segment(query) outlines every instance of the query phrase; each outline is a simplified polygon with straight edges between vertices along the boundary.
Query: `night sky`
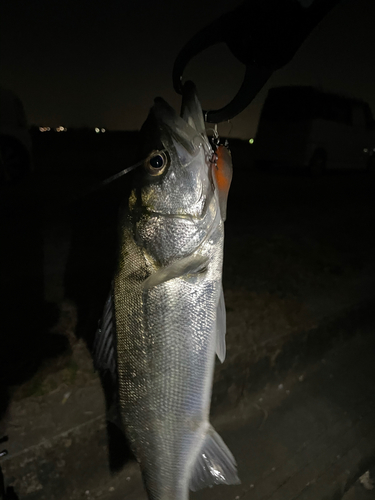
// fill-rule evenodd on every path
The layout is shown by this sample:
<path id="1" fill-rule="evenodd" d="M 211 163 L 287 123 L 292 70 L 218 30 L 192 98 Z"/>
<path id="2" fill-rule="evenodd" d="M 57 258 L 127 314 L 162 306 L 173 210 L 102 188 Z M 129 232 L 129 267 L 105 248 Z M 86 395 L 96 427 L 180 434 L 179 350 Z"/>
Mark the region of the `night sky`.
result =
<path id="1" fill-rule="evenodd" d="M 159 94 L 178 109 L 181 98 L 173 92 L 171 75 L 174 60 L 181 47 L 199 30 L 221 14 L 230 10 L 243 1 L 218 0 L 214 1 L 188 0 L 153 2 L 148 1 L 78 0 L 71 1 L 45 0 L 21 1 L 3 1 L 0 8 L 1 58 L 0 84 L 15 91 L 23 101 L 30 124 L 56 126 L 101 126 L 110 129 L 134 130 L 141 126 L 155 97 Z M 375 0 L 343 0 L 323 21 L 303 45 L 291 63 L 275 73 L 250 106 L 229 125 L 222 124 L 218 130 L 234 137 L 249 138 L 255 134 L 258 116 L 268 88 L 286 84 L 301 84 L 312 85 L 367 100 L 375 113 L 375 64 L 374 60 L 375 38 Z M 227 103 L 241 84 L 244 68 L 223 45 L 218 45 L 202 54 L 189 65 L 183 77 L 195 81 L 204 107 L 212 110 Z"/>

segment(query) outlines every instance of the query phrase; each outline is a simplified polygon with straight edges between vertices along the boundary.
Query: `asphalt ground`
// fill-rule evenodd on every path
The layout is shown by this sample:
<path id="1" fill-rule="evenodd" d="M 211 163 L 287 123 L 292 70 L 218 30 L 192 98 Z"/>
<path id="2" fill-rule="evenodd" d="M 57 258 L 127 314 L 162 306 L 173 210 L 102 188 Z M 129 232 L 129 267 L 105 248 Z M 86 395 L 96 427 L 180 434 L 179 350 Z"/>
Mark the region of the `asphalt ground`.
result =
<path id="1" fill-rule="evenodd" d="M 364 486 L 358 479 L 375 463 L 375 386 L 375 366 L 374 359 L 375 345 L 374 324 L 359 330 L 356 336 L 327 353 L 319 362 L 306 366 L 303 371 L 291 373 L 277 384 L 268 385 L 242 405 L 218 417 L 214 424 L 236 458 L 242 484 L 237 486 L 218 486 L 191 493 L 190 499 L 219 500 L 238 499 L 261 500 L 326 500 L 374 498 L 374 492 Z M 107 485 L 106 492 L 91 491 L 86 494 L 88 498 L 102 498 L 108 500 L 145 500 L 139 472 L 132 465 L 124 470 L 120 477 Z M 350 496 L 352 491 L 364 496 Z"/>

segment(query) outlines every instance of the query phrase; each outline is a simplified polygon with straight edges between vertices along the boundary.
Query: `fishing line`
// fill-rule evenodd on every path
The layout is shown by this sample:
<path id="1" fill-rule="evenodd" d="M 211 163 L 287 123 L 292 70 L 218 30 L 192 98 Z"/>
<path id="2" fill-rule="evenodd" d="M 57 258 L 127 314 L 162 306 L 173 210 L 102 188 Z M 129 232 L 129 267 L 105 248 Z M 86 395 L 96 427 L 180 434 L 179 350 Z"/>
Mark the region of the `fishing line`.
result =
<path id="1" fill-rule="evenodd" d="M 229 139 L 233 129 L 233 124 L 232 120 L 229 119 L 227 122 L 230 126 L 230 127 L 227 137 Z"/>
<path id="2" fill-rule="evenodd" d="M 99 191 L 112 182 L 116 180 L 135 169 L 144 164 L 146 158 L 137 163 L 125 168 L 119 172 L 96 184 L 86 189 L 84 193 L 78 196 L 78 199 L 84 198 L 84 197 L 96 192 Z"/>
<path id="3" fill-rule="evenodd" d="M 103 181 L 97 185 L 97 189 L 98 188 L 102 187 L 112 182 L 126 174 L 143 164 L 145 160 L 141 160 L 141 161 L 133 165 L 122 170 L 116 174 L 113 175 Z"/>

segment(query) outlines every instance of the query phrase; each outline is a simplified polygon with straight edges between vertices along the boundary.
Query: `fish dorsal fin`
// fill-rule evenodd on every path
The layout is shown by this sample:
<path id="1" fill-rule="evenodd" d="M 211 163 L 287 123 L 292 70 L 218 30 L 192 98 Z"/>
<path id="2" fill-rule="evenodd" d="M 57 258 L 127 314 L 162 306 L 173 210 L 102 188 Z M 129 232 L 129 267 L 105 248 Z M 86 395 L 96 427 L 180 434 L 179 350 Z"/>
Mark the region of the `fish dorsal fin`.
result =
<path id="1" fill-rule="evenodd" d="M 115 383 L 117 378 L 116 346 L 115 320 L 112 293 L 110 292 L 105 304 L 101 321 L 100 321 L 99 326 L 96 332 L 93 349 L 94 366 L 99 372 L 107 371 L 110 373 L 114 383 Z"/>
<path id="2" fill-rule="evenodd" d="M 170 280 L 176 278 L 191 274 L 203 273 L 207 266 L 210 258 L 199 255 L 190 255 L 190 256 L 180 259 L 167 266 L 160 268 L 146 279 L 143 285 L 143 289 L 146 291 L 153 287 Z"/>
<path id="3" fill-rule="evenodd" d="M 189 486 L 192 491 L 196 491 L 204 487 L 209 486 L 223 484 L 241 484 L 237 474 L 235 459 L 232 454 L 221 438 L 211 425 L 209 425 L 203 444 L 193 468 Z"/>
<path id="4" fill-rule="evenodd" d="M 215 152 L 217 156 L 217 163 L 212 165 L 212 170 L 215 186 L 217 190 L 219 199 L 219 203 L 222 220 L 225 221 L 226 219 L 227 203 L 228 195 L 233 173 L 233 170 L 231 154 L 227 147 L 223 145 L 219 145 Z"/>
<path id="5" fill-rule="evenodd" d="M 93 351 L 94 367 L 99 372 L 106 400 L 106 416 L 107 420 L 113 423 L 123 432 L 121 417 L 119 412 L 118 393 L 117 359 L 116 354 L 116 337 L 114 304 L 111 290 L 104 307 L 102 318 L 97 329 L 94 342 Z"/>
<path id="6" fill-rule="evenodd" d="M 222 364 L 225 360 L 226 352 L 226 344 L 225 340 L 226 330 L 226 314 L 225 303 L 224 299 L 223 288 L 221 288 L 220 296 L 217 308 L 216 325 L 216 353 Z"/>

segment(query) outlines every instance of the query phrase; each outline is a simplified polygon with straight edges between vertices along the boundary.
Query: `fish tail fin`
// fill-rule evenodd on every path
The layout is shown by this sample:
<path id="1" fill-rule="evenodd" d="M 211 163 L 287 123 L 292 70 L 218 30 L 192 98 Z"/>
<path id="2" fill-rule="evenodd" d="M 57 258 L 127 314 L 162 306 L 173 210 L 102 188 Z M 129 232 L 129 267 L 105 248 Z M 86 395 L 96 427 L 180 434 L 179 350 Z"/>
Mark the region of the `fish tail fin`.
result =
<path id="1" fill-rule="evenodd" d="M 240 480 L 237 475 L 236 462 L 232 454 L 222 439 L 210 424 L 206 436 L 193 468 L 189 486 L 192 491 L 196 491 L 204 487 L 221 484 L 240 484 Z"/>

